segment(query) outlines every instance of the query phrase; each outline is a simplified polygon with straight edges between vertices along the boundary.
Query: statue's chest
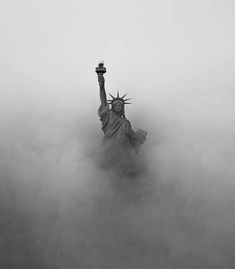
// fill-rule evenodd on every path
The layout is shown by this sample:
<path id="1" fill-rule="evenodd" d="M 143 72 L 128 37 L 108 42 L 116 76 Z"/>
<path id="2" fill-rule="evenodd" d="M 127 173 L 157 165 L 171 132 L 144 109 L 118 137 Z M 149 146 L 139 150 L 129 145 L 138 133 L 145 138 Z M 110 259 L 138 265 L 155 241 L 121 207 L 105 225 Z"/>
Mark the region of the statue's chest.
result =
<path id="1" fill-rule="evenodd" d="M 126 124 L 127 124 L 127 120 L 123 118 L 121 118 L 113 114 L 109 119 L 108 124 L 110 128 L 125 128 Z"/>

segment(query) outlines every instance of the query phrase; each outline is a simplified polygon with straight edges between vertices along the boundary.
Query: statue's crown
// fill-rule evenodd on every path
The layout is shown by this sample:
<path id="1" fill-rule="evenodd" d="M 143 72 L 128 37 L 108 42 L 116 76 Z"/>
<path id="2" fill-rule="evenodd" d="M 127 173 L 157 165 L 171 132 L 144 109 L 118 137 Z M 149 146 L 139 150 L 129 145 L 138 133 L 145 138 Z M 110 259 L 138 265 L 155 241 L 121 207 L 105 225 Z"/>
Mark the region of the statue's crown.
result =
<path id="1" fill-rule="evenodd" d="M 111 96 L 112 100 L 107 100 L 108 103 L 112 105 L 114 102 L 118 102 L 118 101 L 123 103 L 123 105 L 128 104 L 132 104 L 128 102 L 125 102 L 131 99 L 131 98 L 124 99 L 124 97 L 128 94 L 126 94 L 121 97 L 119 95 L 119 91 L 117 91 L 117 95 L 115 98 L 113 95 L 109 94 Z"/>

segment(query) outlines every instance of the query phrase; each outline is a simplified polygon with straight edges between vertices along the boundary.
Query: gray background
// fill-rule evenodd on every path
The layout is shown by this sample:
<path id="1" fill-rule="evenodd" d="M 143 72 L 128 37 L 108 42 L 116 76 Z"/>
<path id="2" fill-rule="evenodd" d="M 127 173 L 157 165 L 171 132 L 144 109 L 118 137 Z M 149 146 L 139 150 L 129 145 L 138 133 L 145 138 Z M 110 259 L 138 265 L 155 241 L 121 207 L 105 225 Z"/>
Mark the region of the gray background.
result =
<path id="1" fill-rule="evenodd" d="M 175 268 L 234 268 L 235 231 L 234 178 L 235 143 L 234 74 L 235 9 L 233 1 L 123 1 L 47 1 L 9 1 L 0 2 L 0 212 L 0 268 Z M 94 70 L 99 60 L 104 60 L 107 68 L 106 81 L 106 91 L 115 94 L 117 90 L 133 98 L 133 104 L 126 107 L 126 114 L 134 129 L 142 128 L 148 131 L 148 138 L 141 151 L 146 168 L 140 176 L 134 179 L 118 177 L 113 171 L 101 169 L 97 163 L 101 157 L 99 147 L 102 136 L 97 111 L 99 104 L 97 77 Z"/>

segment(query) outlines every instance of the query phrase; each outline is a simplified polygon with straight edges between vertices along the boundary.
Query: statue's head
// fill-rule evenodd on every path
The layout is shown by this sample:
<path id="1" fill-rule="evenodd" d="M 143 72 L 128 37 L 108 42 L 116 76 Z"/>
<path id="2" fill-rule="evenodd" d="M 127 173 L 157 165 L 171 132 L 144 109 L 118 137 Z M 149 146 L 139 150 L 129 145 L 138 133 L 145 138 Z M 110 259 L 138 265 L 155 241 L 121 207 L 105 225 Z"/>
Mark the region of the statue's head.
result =
<path id="1" fill-rule="evenodd" d="M 123 98 L 127 95 L 125 93 L 125 95 L 121 97 L 119 96 L 119 92 L 117 92 L 117 97 L 115 97 L 110 94 L 110 95 L 112 98 L 112 100 L 108 100 L 109 104 L 113 105 L 112 106 L 112 111 L 114 111 L 116 113 L 120 114 L 120 115 L 125 117 L 124 113 L 125 115 L 124 108 L 125 104 L 131 104 L 125 101 L 131 100 L 129 99 L 131 98 L 125 99 Z"/>
<path id="2" fill-rule="evenodd" d="M 122 111 L 124 115 L 124 102 L 121 100 L 115 100 L 112 104 L 112 110 L 117 113 L 121 113 L 122 115 Z"/>

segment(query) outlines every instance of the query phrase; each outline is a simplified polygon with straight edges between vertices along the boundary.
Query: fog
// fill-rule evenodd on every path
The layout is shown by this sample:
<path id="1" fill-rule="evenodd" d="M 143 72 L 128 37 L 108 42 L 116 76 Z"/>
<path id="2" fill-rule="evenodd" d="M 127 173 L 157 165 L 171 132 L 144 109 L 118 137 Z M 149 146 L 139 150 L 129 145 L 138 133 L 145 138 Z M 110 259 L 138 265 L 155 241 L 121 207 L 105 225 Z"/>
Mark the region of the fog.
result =
<path id="1" fill-rule="evenodd" d="M 131 1 L 97 1 L 25 1 L 2 1 L 1 5 L 0 120 L 0 209 L 1 215 L 0 260 L 1 268 L 150 268 L 196 268 L 234 268 L 235 201 L 234 164 L 235 158 L 234 59 L 234 2 L 226 1 L 146 1 L 142 3 Z M 148 132 L 148 137 L 138 156 L 138 173 L 134 176 L 119 174 L 111 168 L 100 165 L 103 159 L 101 144 L 103 134 L 97 112 L 99 105 L 99 90 L 95 68 L 100 60 L 104 60 L 107 71 L 105 75 L 107 93 L 115 94 L 118 90 L 132 99 L 132 104 L 126 107 L 126 116 L 130 121 L 134 130 L 141 128 Z"/>

